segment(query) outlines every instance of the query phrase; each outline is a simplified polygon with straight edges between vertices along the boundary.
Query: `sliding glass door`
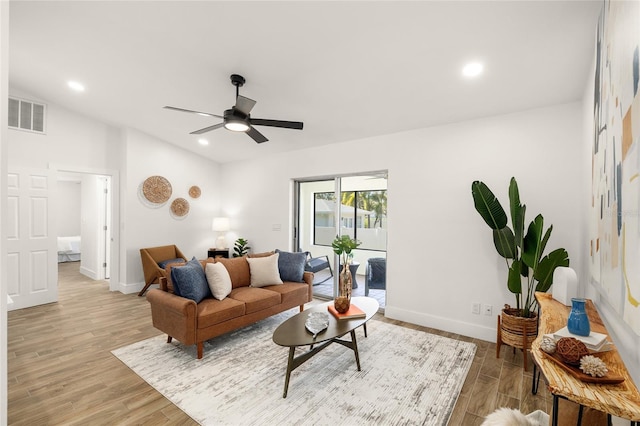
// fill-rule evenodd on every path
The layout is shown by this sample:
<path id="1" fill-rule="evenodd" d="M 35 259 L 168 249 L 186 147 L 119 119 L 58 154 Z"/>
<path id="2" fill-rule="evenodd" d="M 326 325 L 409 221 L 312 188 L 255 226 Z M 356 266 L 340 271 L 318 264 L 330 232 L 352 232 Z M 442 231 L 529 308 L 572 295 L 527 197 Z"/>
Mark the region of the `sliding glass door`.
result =
<path id="1" fill-rule="evenodd" d="M 352 271 L 355 270 L 353 296 L 365 295 L 377 298 L 383 308 L 386 296 L 387 180 L 386 172 L 377 172 L 369 174 L 342 176 L 296 182 L 296 204 L 295 237 L 294 246 L 303 251 L 308 251 L 313 259 L 315 277 L 314 282 L 314 297 L 332 299 L 337 291 L 339 260 L 332 251 L 331 244 L 336 235 L 348 235 L 362 243 L 354 252 Z M 375 263 L 375 276 L 371 272 Z"/>

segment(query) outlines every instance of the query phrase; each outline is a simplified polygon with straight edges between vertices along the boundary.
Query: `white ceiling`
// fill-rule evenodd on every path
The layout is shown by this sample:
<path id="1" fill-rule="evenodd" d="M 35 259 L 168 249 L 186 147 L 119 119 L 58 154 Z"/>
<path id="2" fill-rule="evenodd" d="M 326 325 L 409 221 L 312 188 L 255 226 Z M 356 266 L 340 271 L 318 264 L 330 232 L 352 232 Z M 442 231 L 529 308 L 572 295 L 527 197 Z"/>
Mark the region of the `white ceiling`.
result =
<path id="1" fill-rule="evenodd" d="M 579 100 L 586 85 L 594 53 L 595 28 L 602 1 L 388 1 L 286 1 L 282 2 L 154 1 L 130 2 L 10 1 L 10 86 L 114 125 L 132 127 L 222 163 L 288 151 Z M 248 81 L 239 93 L 257 101 L 252 117 L 304 121 L 304 131 L 264 127 L 257 127 L 271 141 L 258 145 L 249 136 L 219 129 L 204 135 L 211 143 L 203 148 L 189 132 L 217 123 L 220 119 L 162 109 L 168 105 L 220 114 L 235 103 L 235 89 L 228 78 L 233 72 L 243 75 Z M 461 67 L 470 60 L 484 61 L 485 73 L 473 81 L 461 78 Z M 86 84 L 85 93 L 70 92 L 65 83 L 72 79 Z"/>

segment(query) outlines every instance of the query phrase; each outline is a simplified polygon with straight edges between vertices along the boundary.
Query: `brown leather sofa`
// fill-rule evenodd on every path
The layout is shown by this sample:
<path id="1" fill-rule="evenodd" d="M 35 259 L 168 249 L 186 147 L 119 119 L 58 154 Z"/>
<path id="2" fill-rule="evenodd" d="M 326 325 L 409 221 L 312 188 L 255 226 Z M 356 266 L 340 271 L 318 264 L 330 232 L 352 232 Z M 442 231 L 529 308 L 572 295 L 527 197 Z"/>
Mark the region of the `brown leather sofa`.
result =
<path id="1" fill-rule="evenodd" d="M 197 358 L 201 359 L 203 355 L 204 341 L 211 339 L 233 330 L 246 326 L 273 315 L 298 306 L 303 310 L 305 304 L 312 300 L 313 273 L 304 272 L 304 282 L 292 282 L 286 281 L 282 284 L 259 287 L 250 287 L 251 279 L 249 264 L 245 256 L 231 259 L 219 258 L 200 261 L 203 267 L 209 262 L 222 262 L 229 273 L 232 284 L 232 291 L 223 301 L 209 297 L 196 304 L 194 300 L 187 299 L 173 294 L 170 269 L 177 264 L 167 266 L 166 277 L 160 278 L 160 289 L 150 289 L 146 297 L 151 306 L 152 320 L 153 326 L 168 335 L 168 344 L 174 338 L 186 345 L 197 344 Z"/>

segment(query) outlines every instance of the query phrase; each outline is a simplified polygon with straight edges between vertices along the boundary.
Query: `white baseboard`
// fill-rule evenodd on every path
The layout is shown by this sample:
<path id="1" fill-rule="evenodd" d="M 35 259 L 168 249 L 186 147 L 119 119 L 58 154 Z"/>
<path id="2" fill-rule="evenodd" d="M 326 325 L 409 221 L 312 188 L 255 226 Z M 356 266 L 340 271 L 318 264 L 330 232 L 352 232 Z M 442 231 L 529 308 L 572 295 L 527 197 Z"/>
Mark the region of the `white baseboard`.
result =
<path id="1" fill-rule="evenodd" d="M 496 328 L 481 326 L 476 324 L 464 322 L 449 318 L 441 317 L 420 312 L 403 309 L 387 305 L 385 308 L 385 316 L 389 318 L 436 329 L 491 342 L 495 342 L 496 338 Z"/>
<path id="2" fill-rule="evenodd" d="M 79 270 L 80 273 L 94 280 L 96 280 L 98 279 L 97 274 L 96 272 L 89 269 L 81 266 Z"/>

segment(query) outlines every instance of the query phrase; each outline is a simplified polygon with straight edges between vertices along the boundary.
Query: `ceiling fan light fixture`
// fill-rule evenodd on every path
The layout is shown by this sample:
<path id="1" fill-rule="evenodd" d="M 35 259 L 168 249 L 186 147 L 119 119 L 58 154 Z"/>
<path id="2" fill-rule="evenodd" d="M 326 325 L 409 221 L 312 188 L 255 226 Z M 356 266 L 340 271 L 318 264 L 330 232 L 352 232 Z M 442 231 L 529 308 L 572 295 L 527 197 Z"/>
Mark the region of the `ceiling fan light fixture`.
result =
<path id="1" fill-rule="evenodd" d="M 240 113 L 233 108 L 225 111 L 224 114 L 224 127 L 230 131 L 239 132 L 246 132 L 250 127 L 248 119 L 246 115 Z"/>
<path id="2" fill-rule="evenodd" d="M 237 119 L 232 119 L 230 120 L 225 122 L 224 127 L 229 130 L 237 132 L 246 132 L 249 128 L 249 126 L 245 121 Z"/>

